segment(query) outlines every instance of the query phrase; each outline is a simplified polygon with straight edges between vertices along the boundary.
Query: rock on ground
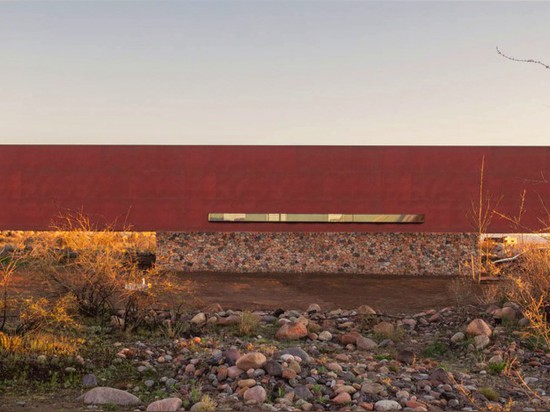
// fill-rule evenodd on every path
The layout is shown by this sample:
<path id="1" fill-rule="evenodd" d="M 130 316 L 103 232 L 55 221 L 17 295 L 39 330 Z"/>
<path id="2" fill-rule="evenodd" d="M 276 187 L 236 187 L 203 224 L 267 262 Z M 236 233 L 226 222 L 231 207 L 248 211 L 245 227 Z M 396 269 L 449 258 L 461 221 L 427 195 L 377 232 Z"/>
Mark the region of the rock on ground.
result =
<path id="1" fill-rule="evenodd" d="M 469 335 L 476 336 L 480 335 L 491 336 L 492 332 L 492 331 L 489 325 L 483 320 L 478 318 L 471 321 L 468 325 L 466 329 L 466 333 Z"/>
<path id="2" fill-rule="evenodd" d="M 381 400 L 375 403 L 375 410 L 379 411 L 383 411 L 400 410 L 402 409 L 401 405 L 396 401 L 392 400 Z"/>
<path id="3" fill-rule="evenodd" d="M 260 368 L 264 366 L 267 360 L 265 356 L 261 353 L 257 352 L 249 352 L 241 357 L 236 361 L 236 365 L 240 370 L 246 371 L 249 369 L 256 369 Z"/>
<path id="4" fill-rule="evenodd" d="M 147 408 L 146 411 L 175 411 L 179 410 L 182 405 L 182 400 L 174 397 L 175 398 L 168 398 L 152 402 Z"/>
<path id="5" fill-rule="evenodd" d="M 259 404 L 264 403 L 267 397 L 267 394 L 265 390 L 262 386 L 256 386 L 251 388 L 247 389 L 243 396 L 245 401 L 253 401 Z"/>
<path id="6" fill-rule="evenodd" d="M 107 387 L 96 387 L 85 393 L 82 397 L 83 402 L 86 404 L 100 405 L 105 404 L 110 404 L 124 406 L 137 405 L 141 403 L 140 399 L 128 392 L 118 389 Z"/>
<path id="7" fill-rule="evenodd" d="M 302 322 L 290 322 L 285 324 L 280 327 L 275 336 L 276 340 L 294 340 L 299 339 L 305 337 L 308 333 L 306 325 Z"/>

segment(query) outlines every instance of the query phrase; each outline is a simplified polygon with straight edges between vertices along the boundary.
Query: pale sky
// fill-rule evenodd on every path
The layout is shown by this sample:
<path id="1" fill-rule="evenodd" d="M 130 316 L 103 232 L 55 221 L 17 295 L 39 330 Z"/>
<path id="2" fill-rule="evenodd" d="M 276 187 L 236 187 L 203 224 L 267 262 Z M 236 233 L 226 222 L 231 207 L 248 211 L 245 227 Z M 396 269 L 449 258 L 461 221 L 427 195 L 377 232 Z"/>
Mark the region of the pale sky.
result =
<path id="1" fill-rule="evenodd" d="M 538 65 L 511 62 L 495 54 L 495 45 L 514 57 L 539 59 L 550 65 L 550 2 L 499 2 L 249 1 L 42 1 L 0 1 L 0 144 L 274 144 L 321 145 L 550 145 L 550 71 Z"/>

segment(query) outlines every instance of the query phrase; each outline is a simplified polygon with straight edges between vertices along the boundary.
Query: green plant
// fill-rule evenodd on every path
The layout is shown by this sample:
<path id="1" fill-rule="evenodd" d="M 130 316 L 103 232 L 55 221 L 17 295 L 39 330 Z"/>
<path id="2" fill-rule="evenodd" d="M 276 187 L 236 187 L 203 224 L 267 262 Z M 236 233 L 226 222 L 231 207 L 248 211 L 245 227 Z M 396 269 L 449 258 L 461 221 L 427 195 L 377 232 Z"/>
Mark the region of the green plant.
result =
<path id="1" fill-rule="evenodd" d="M 507 364 L 504 360 L 503 362 L 493 363 L 489 363 L 488 366 L 488 372 L 494 375 L 498 375 L 502 373 L 505 369 L 507 366 Z"/>
<path id="2" fill-rule="evenodd" d="M 189 399 L 193 405 L 198 402 L 199 402 L 202 396 L 202 386 L 195 381 L 193 381 L 189 395 Z"/>
<path id="3" fill-rule="evenodd" d="M 491 401 L 495 402 L 499 400 L 499 395 L 497 391 L 492 388 L 488 387 L 483 387 L 478 389 L 478 391 L 490 401 Z"/>
<path id="4" fill-rule="evenodd" d="M 444 355 L 448 350 L 448 346 L 444 343 L 439 341 L 436 341 L 425 347 L 423 351 L 423 356 L 429 358 L 438 358 Z"/>

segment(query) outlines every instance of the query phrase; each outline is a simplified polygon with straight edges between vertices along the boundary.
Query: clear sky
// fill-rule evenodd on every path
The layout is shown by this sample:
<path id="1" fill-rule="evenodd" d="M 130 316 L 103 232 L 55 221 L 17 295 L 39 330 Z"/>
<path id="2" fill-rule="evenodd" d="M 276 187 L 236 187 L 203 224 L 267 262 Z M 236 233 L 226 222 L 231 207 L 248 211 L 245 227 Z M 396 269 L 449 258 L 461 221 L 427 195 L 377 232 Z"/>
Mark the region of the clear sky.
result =
<path id="1" fill-rule="evenodd" d="M 495 2 L 247 1 L 53 1 L 0 1 L 0 143 L 9 144 L 334 144 L 550 145 L 550 71 L 538 65 L 511 62 L 497 55 L 495 46 L 518 58 L 535 58 L 550 64 L 550 2 Z"/>

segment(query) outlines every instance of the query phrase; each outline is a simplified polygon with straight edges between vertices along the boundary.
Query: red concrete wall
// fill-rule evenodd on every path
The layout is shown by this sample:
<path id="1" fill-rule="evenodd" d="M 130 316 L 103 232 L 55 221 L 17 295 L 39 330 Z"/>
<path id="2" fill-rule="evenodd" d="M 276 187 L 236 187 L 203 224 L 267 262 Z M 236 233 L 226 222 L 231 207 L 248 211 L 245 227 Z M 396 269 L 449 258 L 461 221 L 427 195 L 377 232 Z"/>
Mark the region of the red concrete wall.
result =
<path id="1" fill-rule="evenodd" d="M 541 183 L 543 175 L 550 179 L 550 147 L 416 147 L 382 146 L 375 147 L 261 146 L 0 146 L 0 229 L 40 230 L 49 228 L 55 216 L 69 209 L 82 209 L 99 221 L 126 221 L 137 230 L 176 231 L 393 231 L 454 232 L 473 231 L 466 215 L 477 198 L 481 159 L 485 155 L 487 188 L 495 198 L 501 198 L 499 210 L 508 214 L 516 214 L 522 190 L 527 189 L 527 213 L 522 222 L 534 227 L 539 226 L 537 218 L 545 214 L 538 197 L 550 200 L 550 183 Z M 425 214 L 425 223 L 412 225 L 332 224 L 253 224 L 208 223 L 208 212 L 353 213 L 389 213 Z M 513 230 L 507 222 L 496 219 L 491 228 L 492 232 Z"/>

